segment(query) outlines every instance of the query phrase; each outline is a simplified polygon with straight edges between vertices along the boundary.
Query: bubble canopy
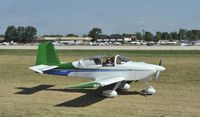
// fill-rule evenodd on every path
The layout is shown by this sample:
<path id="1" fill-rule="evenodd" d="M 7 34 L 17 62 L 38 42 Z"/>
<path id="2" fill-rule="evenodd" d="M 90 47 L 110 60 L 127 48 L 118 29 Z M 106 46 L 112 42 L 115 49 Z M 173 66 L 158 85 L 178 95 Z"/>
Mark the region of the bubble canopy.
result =
<path id="1" fill-rule="evenodd" d="M 117 64 L 123 64 L 129 61 L 127 58 L 119 55 L 114 56 L 102 55 L 96 55 L 94 56 L 93 56 L 83 59 L 83 62 L 87 65 L 95 65 L 110 66 L 115 66 Z"/>

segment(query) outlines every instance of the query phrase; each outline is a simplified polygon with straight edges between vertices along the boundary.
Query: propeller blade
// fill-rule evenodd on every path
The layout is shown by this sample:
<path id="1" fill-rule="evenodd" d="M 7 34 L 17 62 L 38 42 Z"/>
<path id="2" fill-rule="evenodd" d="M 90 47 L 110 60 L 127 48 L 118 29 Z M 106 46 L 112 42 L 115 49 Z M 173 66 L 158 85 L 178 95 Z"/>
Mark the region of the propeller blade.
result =
<path id="1" fill-rule="evenodd" d="M 160 71 L 157 71 L 156 76 L 157 81 L 158 80 L 160 75 Z"/>
<path id="2" fill-rule="evenodd" d="M 160 59 L 160 61 L 158 65 L 161 66 L 162 66 L 162 59 Z"/>

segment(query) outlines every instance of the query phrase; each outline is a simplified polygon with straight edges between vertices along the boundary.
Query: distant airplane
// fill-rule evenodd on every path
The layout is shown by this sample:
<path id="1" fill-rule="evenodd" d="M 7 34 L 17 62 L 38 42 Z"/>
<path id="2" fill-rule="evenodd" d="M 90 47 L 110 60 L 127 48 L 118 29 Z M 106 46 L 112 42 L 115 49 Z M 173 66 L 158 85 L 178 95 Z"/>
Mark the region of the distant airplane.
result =
<path id="1" fill-rule="evenodd" d="M 192 46 L 192 44 L 190 43 L 181 43 L 181 46 Z"/>
<path id="2" fill-rule="evenodd" d="M 9 41 L 11 42 L 3 42 L 2 45 L 16 45 L 17 43 L 13 41 Z"/>
<path id="3" fill-rule="evenodd" d="M 3 42 L 2 45 L 10 45 L 10 43 L 8 42 Z"/>
<path id="4" fill-rule="evenodd" d="M 143 62 L 134 62 L 129 60 L 122 56 L 118 55 L 110 57 L 110 56 L 103 55 L 99 55 L 90 57 L 76 61 L 70 62 L 60 62 L 52 43 L 48 42 L 45 43 L 43 43 L 39 44 L 37 56 L 36 65 L 32 67 L 28 67 L 32 70 L 38 73 L 44 74 L 48 74 L 64 76 L 71 76 L 75 77 L 90 78 L 95 80 L 90 82 L 89 82 L 70 87 L 71 88 L 90 88 L 109 87 L 110 89 L 102 92 L 102 95 L 108 97 L 113 97 L 117 96 L 116 88 L 117 89 L 128 90 L 130 87 L 130 83 L 134 81 L 136 82 L 139 81 L 144 81 L 148 87 L 144 90 L 146 94 L 153 94 L 157 91 L 156 90 L 146 82 L 155 74 L 156 74 L 156 78 L 159 78 L 160 72 L 165 70 L 165 68 L 161 66 L 161 60 L 159 65 L 148 64 Z"/>

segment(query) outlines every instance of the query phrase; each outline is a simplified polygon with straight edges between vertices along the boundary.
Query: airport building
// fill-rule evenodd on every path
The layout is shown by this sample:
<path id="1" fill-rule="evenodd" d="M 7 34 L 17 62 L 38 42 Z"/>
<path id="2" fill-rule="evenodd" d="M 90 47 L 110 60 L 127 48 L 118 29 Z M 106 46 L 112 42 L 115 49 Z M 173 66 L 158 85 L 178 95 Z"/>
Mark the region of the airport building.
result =
<path id="1" fill-rule="evenodd" d="M 3 42 L 4 41 L 4 37 L 0 37 L 0 42 Z"/>
<path id="2" fill-rule="evenodd" d="M 37 40 L 39 42 L 50 41 L 54 42 L 52 41 L 58 41 L 73 42 L 90 42 L 92 38 L 88 37 L 38 37 Z"/>
<path id="3" fill-rule="evenodd" d="M 92 38 L 90 37 L 51 37 L 37 36 L 36 40 L 33 41 L 38 42 L 44 42 L 49 41 L 53 42 L 57 41 L 62 42 L 77 42 L 82 43 L 87 42 L 91 42 Z M 112 43 L 117 42 L 126 43 L 131 42 L 136 40 L 136 35 L 132 35 L 128 37 L 118 36 L 100 36 L 97 40 L 97 42 L 114 42 Z M 2 37 L 0 37 L 0 42 L 3 42 L 4 40 L 4 38 Z"/>
<path id="4" fill-rule="evenodd" d="M 97 42 L 113 42 L 111 43 L 117 42 L 124 43 L 128 43 L 138 40 L 136 38 L 136 34 L 131 34 L 133 35 L 122 37 L 124 36 L 100 36 L 97 40 Z"/>

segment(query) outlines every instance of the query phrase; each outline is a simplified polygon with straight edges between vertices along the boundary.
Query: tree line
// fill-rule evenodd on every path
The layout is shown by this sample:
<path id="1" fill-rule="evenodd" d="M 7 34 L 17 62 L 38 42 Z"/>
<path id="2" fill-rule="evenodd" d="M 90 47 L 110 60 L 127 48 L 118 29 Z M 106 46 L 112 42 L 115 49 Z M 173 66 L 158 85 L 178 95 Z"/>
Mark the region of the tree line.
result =
<path id="1" fill-rule="evenodd" d="M 5 41 L 11 41 L 23 43 L 27 43 L 32 42 L 35 38 L 37 34 L 37 29 L 35 27 L 31 26 L 23 27 L 25 26 L 20 26 L 16 27 L 12 25 L 13 26 L 8 26 L 6 30 L 5 35 L 4 34 Z"/>
<path id="2" fill-rule="evenodd" d="M 144 30 L 143 35 L 141 32 L 137 32 L 136 35 L 137 39 L 141 40 L 152 41 L 158 42 L 160 40 L 167 40 L 171 41 L 178 40 L 187 40 L 192 41 L 199 40 L 200 38 L 200 30 L 191 30 L 183 29 L 179 29 L 179 31 L 177 32 L 156 32 L 156 33 L 154 36 L 151 32 L 145 31 Z"/>
<path id="3" fill-rule="evenodd" d="M 137 40 L 141 40 L 150 41 L 158 42 L 160 40 L 167 40 L 172 41 L 177 40 L 181 41 L 179 40 L 187 40 L 192 41 L 199 40 L 200 38 L 200 30 L 191 30 L 183 29 L 179 29 L 179 31 L 177 32 L 173 31 L 175 32 L 161 32 L 159 31 L 155 33 L 157 34 L 154 34 L 148 31 L 138 32 L 137 31 L 135 35 Z M 93 41 L 96 41 L 97 38 L 117 38 L 132 37 L 130 36 L 134 34 L 131 34 L 124 33 L 122 34 L 112 34 L 110 35 L 102 34 L 102 30 L 99 28 L 94 28 L 89 32 L 89 36 L 93 38 Z"/>
<path id="4" fill-rule="evenodd" d="M 198 40 L 200 39 L 200 30 L 195 30 L 179 29 L 179 31 L 177 32 L 161 32 L 159 31 L 154 34 L 148 31 L 137 32 L 135 33 L 136 39 L 141 40 L 158 42 L 160 40 L 167 40 L 171 41 L 176 40 L 187 40 L 191 41 Z M 8 26 L 6 31 L 5 34 L 5 35 L 0 35 L 2 37 L 4 36 L 6 42 L 7 41 L 13 41 L 23 43 L 28 43 L 34 41 L 35 38 L 36 40 L 37 30 L 35 27 L 31 26 L 23 27 L 25 26 L 20 26 L 16 27 L 12 25 L 13 26 Z M 129 34 L 125 33 L 121 34 L 112 34 L 108 35 L 106 34 L 102 34 L 102 29 L 97 27 L 96 28 L 92 28 L 88 33 L 89 34 L 84 34 L 83 37 L 90 37 L 93 39 L 90 41 L 97 41 L 98 38 L 120 38 L 129 37 L 131 38 L 133 34 Z M 79 37 L 79 35 L 70 33 L 71 34 L 63 35 L 58 34 L 56 35 L 43 35 L 43 37 Z"/>

